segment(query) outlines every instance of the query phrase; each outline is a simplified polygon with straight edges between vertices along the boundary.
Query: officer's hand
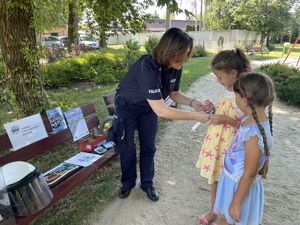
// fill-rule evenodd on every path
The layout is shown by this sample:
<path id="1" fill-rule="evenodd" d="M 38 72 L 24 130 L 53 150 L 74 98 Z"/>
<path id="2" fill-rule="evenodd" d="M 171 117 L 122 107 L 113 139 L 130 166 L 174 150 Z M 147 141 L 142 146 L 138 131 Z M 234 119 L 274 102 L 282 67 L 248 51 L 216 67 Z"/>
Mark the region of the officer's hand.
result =
<path id="1" fill-rule="evenodd" d="M 195 99 L 195 101 L 194 99 L 191 105 L 194 109 L 195 111 L 199 112 L 204 111 L 204 106 L 199 100 Z"/>
<path id="2" fill-rule="evenodd" d="M 214 105 L 208 98 L 206 101 L 205 99 L 203 106 L 204 104 L 204 110 L 207 112 L 209 112 L 213 110 L 214 109 Z"/>

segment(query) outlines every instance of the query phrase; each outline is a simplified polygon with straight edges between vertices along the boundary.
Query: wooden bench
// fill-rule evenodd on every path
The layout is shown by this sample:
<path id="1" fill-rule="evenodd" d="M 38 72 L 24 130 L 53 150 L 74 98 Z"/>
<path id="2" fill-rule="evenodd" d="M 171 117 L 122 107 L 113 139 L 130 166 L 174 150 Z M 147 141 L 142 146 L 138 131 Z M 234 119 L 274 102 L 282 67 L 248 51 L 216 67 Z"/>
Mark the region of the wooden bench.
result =
<path id="1" fill-rule="evenodd" d="M 12 151 L 6 152 L 13 147 L 12 146 L 8 137 L 6 133 L 0 136 L 0 152 L 2 156 L 0 158 L 0 166 L 13 161 L 27 161 L 45 153 L 49 151 L 55 147 L 61 144 L 72 141 L 72 136 L 69 128 L 54 134 L 50 134 L 47 138 L 43 139 L 24 147 L 16 151 Z M 29 223 L 34 219 L 41 214 L 48 208 L 53 205 L 70 192 L 92 175 L 99 169 L 105 166 L 111 161 L 117 157 L 116 153 L 112 150 L 108 150 L 103 156 L 103 157 L 95 162 L 90 166 L 81 168 L 73 174 L 68 177 L 56 185 L 51 189 L 53 193 L 53 200 L 46 208 L 31 215 L 23 217 L 16 217 L 16 223 L 19 225 L 25 225 Z M 99 122 L 98 118 L 95 114 L 95 109 L 93 104 L 88 104 L 81 107 L 87 123 L 89 130 L 94 129 L 98 129 Z M 52 130 L 50 124 L 46 117 L 43 121 L 47 131 L 49 134 Z M 79 147 L 78 143 L 78 152 L 80 152 Z"/>
<path id="2" fill-rule="evenodd" d="M 256 54 L 259 53 L 260 53 L 262 57 L 263 54 L 268 54 L 269 56 L 269 50 L 265 48 L 261 47 L 248 47 L 250 48 L 246 48 L 247 55 L 253 55 L 255 57 Z"/>

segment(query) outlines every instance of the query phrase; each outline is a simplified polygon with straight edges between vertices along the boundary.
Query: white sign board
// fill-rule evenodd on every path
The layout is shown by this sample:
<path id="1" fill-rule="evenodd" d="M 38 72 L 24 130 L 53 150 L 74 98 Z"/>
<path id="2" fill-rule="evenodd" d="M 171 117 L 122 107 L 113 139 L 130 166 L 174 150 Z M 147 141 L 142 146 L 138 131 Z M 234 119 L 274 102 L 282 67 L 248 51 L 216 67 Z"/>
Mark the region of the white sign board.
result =
<path id="1" fill-rule="evenodd" d="M 73 138 L 74 141 L 78 140 L 83 137 L 89 134 L 89 131 L 84 117 L 82 111 L 80 107 L 79 107 L 72 109 L 64 113 L 69 127 L 72 134 Z"/>
<path id="2" fill-rule="evenodd" d="M 36 115 L 29 116 L 16 121 L 11 122 L 6 124 L 4 124 L 4 129 L 5 128 L 9 138 L 14 150 L 17 150 L 21 148 L 37 141 L 45 138 L 49 136 L 48 135 L 44 126 L 44 124 L 40 115 L 41 114 L 34 114 Z"/>

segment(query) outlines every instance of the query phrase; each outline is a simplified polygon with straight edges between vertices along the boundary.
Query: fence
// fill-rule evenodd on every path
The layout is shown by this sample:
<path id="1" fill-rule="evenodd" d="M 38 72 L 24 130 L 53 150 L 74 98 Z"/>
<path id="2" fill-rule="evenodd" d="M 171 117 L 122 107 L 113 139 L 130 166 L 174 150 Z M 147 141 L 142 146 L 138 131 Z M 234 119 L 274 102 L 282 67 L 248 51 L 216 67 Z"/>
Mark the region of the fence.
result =
<path id="1" fill-rule="evenodd" d="M 237 47 L 244 47 L 242 48 L 251 47 L 257 45 L 259 45 L 261 36 L 259 32 L 243 30 L 222 30 L 218 31 L 195 31 L 187 32 L 194 40 L 194 45 L 200 45 L 204 44 L 206 49 L 231 49 Z M 165 32 L 143 32 L 145 33 L 128 34 L 124 35 L 122 34 L 113 37 L 109 37 L 108 44 L 113 45 L 122 45 L 126 43 L 130 39 L 138 41 L 142 45 L 147 41 L 150 36 L 152 36 L 160 38 Z"/>

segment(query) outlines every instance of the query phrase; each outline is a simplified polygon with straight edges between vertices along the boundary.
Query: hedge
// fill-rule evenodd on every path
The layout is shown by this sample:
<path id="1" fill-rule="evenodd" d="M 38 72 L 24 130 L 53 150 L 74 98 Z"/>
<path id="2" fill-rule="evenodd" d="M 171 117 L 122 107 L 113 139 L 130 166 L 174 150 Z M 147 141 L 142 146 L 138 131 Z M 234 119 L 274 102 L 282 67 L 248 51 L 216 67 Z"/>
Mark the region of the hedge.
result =
<path id="1" fill-rule="evenodd" d="M 89 81 L 94 82 L 98 84 L 105 84 L 112 83 L 120 81 L 122 77 L 126 74 L 128 68 L 136 58 L 140 56 L 143 53 L 134 54 L 134 59 L 132 59 L 132 52 L 124 50 L 104 49 L 99 50 L 101 51 L 89 53 L 84 53 L 77 57 L 65 59 L 47 65 L 42 68 L 43 81 L 44 85 L 49 88 L 64 87 L 68 86 L 73 83 L 80 81 Z"/>
<path id="2" fill-rule="evenodd" d="M 276 91 L 277 96 L 288 103 L 289 104 L 300 105 L 300 72 L 297 68 L 291 67 L 287 65 L 281 64 L 277 63 L 279 64 L 267 64 L 260 67 L 259 70 L 269 75 L 273 80 L 275 85 Z"/>
<path id="3" fill-rule="evenodd" d="M 71 58 L 61 59 L 53 63 L 47 64 L 41 67 L 41 74 L 44 87 L 49 88 L 67 87 L 76 82 L 85 81 L 94 82 L 98 84 L 107 84 L 120 81 L 134 61 L 144 53 L 137 51 L 130 51 L 122 49 L 110 49 L 106 48 L 96 52 L 81 53 L 80 56 Z M 2 62 L 0 60 L 0 87 L 4 77 L 4 67 Z"/>

